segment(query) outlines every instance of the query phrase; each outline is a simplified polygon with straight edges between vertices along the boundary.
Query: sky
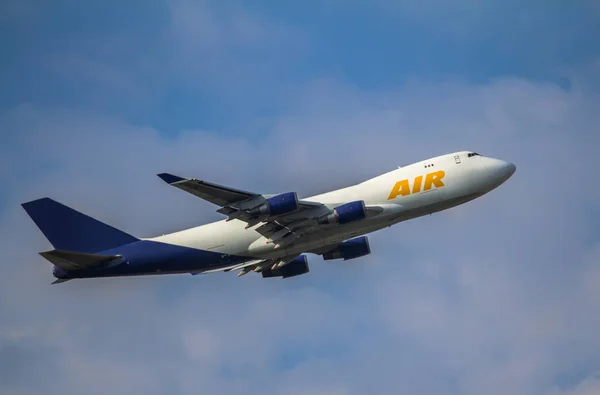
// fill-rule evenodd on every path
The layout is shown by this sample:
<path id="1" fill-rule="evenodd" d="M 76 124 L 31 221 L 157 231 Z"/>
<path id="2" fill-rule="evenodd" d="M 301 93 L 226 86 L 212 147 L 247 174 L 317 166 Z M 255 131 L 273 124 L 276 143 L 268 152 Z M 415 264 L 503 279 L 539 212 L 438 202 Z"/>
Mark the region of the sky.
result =
<path id="1" fill-rule="evenodd" d="M 186 394 L 209 393 L 262 394 L 465 394 L 590 395 L 600 393 L 600 187 L 594 177 L 600 162 L 600 7 L 596 1 L 488 0 L 476 1 L 308 0 L 303 2 L 155 0 L 145 1 L 4 0 L 0 4 L 0 262 L 0 394 Z M 463 149 L 516 163 L 517 173 L 500 188 L 468 204 L 370 234 L 371 255 L 345 263 L 309 256 L 310 274 L 284 280 L 221 273 L 201 276 L 178 275 L 72 281 L 52 287 L 51 265 L 36 253 L 52 248 L 19 204 L 46 195 L 139 237 L 149 237 L 222 219 L 212 205 L 164 184 L 155 174 L 167 171 L 265 194 L 294 190 L 304 197 L 352 184 L 412 162 Z"/>

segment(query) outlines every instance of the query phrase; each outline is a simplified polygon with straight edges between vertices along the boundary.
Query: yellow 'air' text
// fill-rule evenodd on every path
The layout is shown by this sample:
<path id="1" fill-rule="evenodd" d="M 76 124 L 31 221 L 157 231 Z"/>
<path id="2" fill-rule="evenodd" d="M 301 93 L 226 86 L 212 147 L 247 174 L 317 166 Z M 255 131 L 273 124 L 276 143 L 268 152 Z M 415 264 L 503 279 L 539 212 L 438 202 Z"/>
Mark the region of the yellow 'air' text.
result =
<path id="1" fill-rule="evenodd" d="M 444 186 L 442 179 L 445 175 L 445 171 L 442 170 L 430 173 L 425 176 L 424 184 L 423 182 L 423 176 L 416 176 L 413 182 L 412 192 L 408 179 L 402 180 L 395 183 L 389 195 L 388 200 L 392 200 L 399 196 L 407 196 L 407 195 L 421 192 L 421 186 L 423 185 L 423 191 L 430 190 L 434 185 L 437 189 Z"/>

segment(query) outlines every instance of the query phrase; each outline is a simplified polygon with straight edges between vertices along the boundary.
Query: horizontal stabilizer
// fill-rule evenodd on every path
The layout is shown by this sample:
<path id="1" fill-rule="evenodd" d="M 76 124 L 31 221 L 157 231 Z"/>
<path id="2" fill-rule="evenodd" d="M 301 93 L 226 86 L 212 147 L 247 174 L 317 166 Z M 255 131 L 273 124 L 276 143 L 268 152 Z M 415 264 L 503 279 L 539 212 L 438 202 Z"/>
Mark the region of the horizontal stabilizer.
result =
<path id="1" fill-rule="evenodd" d="M 56 266 L 63 270 L 68 272 L 73 271 L 84 270 L 102 267 L 107 267 L 117 263 L 120 261 L 120 256 L 116 255 L 101 255 L 59 250 L 50 250 L 39 254 Z"/>

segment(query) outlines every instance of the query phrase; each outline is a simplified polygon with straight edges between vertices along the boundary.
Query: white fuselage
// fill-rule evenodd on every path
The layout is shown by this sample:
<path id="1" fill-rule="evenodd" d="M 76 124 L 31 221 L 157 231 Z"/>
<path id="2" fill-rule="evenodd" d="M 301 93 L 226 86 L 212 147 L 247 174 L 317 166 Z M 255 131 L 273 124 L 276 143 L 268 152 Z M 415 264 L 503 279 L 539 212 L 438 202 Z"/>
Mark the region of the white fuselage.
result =
<path id="1" fill-rule="evenodd" d="M 261 258 L 277 258 L 305 252 L 336 243 L 381 229 L 403 221 L 447 209 L 466 202 L 487 193 L 507 180 L 515 172 L 515 166 L 507 162 L 463 151 L 433 158 L 403 167 L 349 187 L 302 199 L 322 203 L 331 208 L 352 201 L 363 200 L 367 206 L 377 206 L 383 209 L 379 214 L 356 222 L 328 227 L 319 232 L 307 234 L 288 246 L 276 249 L 273 243 L 255 230 L 257 226 L 246 229 L 246 223 L 239 220 L 221 221 L 153 238 L 149 240 L 231 255 Z"/>

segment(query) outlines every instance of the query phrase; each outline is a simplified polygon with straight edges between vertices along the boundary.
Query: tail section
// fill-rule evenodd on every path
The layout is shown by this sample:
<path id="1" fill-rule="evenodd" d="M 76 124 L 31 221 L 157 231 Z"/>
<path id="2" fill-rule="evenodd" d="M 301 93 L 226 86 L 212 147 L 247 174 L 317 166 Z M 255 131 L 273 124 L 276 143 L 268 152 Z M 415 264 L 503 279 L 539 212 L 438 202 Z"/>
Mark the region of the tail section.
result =
<path id="1" fill-rule="evenodd" d="M 59 203 L 49 198 L 43 198 L 22 204 L 23 207 L 55 249 L 83 253 L 94 253 L 106 250 L 137 241 L 135 237 L 110 226 Z"/>

